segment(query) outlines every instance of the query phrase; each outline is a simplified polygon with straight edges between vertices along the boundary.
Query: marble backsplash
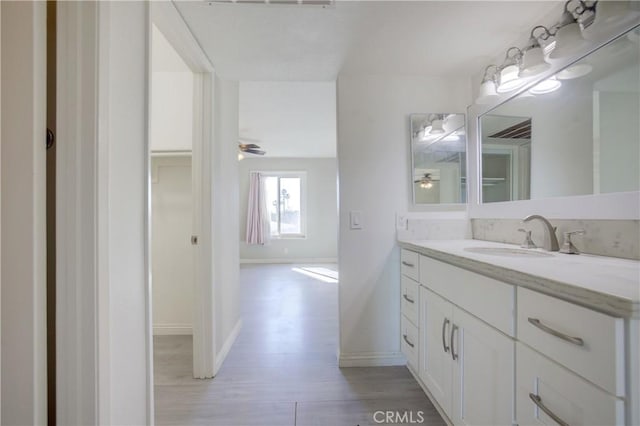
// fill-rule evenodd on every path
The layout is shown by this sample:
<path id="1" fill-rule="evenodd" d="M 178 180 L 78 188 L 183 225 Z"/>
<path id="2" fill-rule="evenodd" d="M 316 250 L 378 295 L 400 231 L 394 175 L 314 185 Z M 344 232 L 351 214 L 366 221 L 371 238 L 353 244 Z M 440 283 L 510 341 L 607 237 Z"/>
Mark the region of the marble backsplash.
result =
<path id="1" fill-rule="evenodd" d="M 577 249 L 582 253 L 621 258 L 640 260 L 640 220 L 586 220 L 550 219 L 551 224 L 557 227 L 558 240 L 561 247 L 564 240 L 563 232 L 578 230 L 585 230 L 585 235 L 572 235 L 572 240 Z M 525 237 L 522 232 L 518 232 L 519 227 L 532 231 L 532 238 L 537 246 L 544 246 L 544 233 L 543 224 L 538 221 L 523 223 L 518 219 L 471 219 L 472 234 L 474 239 L 515 244 L 521 244 Z"/>

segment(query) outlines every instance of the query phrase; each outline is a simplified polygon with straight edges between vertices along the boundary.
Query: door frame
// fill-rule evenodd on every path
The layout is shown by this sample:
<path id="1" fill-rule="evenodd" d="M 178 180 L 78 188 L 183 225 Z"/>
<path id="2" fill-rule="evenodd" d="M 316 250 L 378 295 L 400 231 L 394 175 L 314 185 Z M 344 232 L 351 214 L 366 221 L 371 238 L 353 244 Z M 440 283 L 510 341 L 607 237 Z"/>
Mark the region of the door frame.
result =
<path id="1" fill-rule="evenodd" d="M 148 112 L 150 87 L 149 73 L 151 22 L 156 23 L 192 67 L 199 70 L 203 85 L 201 154 L 202 218 L 211 218 L 211 147 L 213 136 L 213 68 L 172 2 L 58 2 L 57 150 L 57 327 L 57 420 L 59 424 L 106 424 L 119 423 L 154 424 L 153 367 L 149 233 L 150 229 L 149 116 Z M 210 219 L 202 222 L 199 256 L 201 268 L 196 294 L 200 319 L 194 327 L 202 337 L 197 353 L 200 377 L 212 376 L 214 363 L 213 286 Z M 120 193 L 126 178 L 139 173 L 139 180 L 131 184 L 131 193 Z M 126 175 L 116 176 L 120 166 Z"/>
<path id="2" fill-rule="evenodd" d="M 1 2 L 1 32 L 5 41 L 2 51 L 2 66 L 0 83 L 2 89 L 1 176 L 1 216 L 2 238 L 0 246 L 2 267 L 0 279 L 2 283 L 1 331 L 2 337 L 0 377 L 0 424 L 47 424 L 46 277 L 46 218 L 45 211 L 46 189 L 45 177 L 46 87 L 46 2 Z"/>
<path id="3" fill-rule="evenodd" d="M 158 28 L 194 74 L 192 172 L 193 179 L 194 209 L 193 235 L 198 236 L 198 243 L 194 248 L 194 269 L 193 362 L 193 378 L 213 378 L 216 354 L 215 346 L 213 268 L 213 238 L 211 222 L 212 212 L 211 190 L 213 129 L 214 68 L 173 2 L 150 2 L 150 22 Z M 149 219 L 147 226 L 147 239 L 148 277 L 151 277 L 150 249 L 151 245 L 151 224 Z M 152 340 L 153 328 L 152 319 L 149 318 L 148 338 Z M 149 186 L 147 196 L 150 219 L 151 190 Z M 149 26 L 149 37 L 148 52 L 151 53 L 151 26 Z M 147 301 L 151 312 L 152 296 L 150 291 Z M 149 177 L 151 165 L 149 161 L 146 165 Z M 148 103 L 152 104 L 150 85 Z M 151 66 L 147 77 L 151 82 Z M 148 157 L 150 162 L 150 148 L 147 147 Z"/>

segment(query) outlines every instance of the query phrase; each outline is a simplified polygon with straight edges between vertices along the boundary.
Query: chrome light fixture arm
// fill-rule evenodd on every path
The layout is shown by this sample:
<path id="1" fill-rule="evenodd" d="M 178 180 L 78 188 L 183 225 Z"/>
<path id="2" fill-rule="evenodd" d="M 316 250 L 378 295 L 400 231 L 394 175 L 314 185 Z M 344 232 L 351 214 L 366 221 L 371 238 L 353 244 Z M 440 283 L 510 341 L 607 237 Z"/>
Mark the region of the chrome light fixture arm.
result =
<path id="1" fill-rule="evenodd" d="M 496 75 L 498 74 L 499 68 L 497 65 L 491 64 L 486 67 L 484 71 L 483 78 L 481 84 L 486 82 L 489 81 L 496 83 L 497 79 Z M 490 70 L 494 71 L 490 73 Z"/>

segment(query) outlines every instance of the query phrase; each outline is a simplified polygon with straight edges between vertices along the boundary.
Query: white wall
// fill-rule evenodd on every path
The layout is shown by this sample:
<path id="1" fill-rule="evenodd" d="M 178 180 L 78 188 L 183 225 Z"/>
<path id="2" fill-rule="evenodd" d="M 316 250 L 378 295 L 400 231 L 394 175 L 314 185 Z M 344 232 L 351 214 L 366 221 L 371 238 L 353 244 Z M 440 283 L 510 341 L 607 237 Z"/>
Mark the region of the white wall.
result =
<path id="1" fill-rule="evenodd" d="M 640 116 L 640 105 L 638 92 L 625 93 L 601 91 L 598 94 L 599 105 L 595 106 L 599 109 L 600 122 L 599 160 L 599 193 L 627 191 L 638 191 L 640 187 L 640 127 L 637 123 Z"/>
<path id="2" fill-rule="evenodd" d="M 46 320 L 45 169 L 45 136 L 46 78 L 46 4 L 41 2 L 1 2 L 2 56 L 2 100 L 1 191 L 2 199 L 1 226 L 3 231 L 1 245 L 2 262 L 1 337 L 2 358 L 1 371 L 1 424 L 11 425 L 26 424 L 43 425 L 47 420 Z"/>
<path id="3" fill-rule="evenodd" d="M 169 72 L 153 71 L 152 76 L 152 100 L 151 117 L 154 124 L 151 129 L 150 147 L 153 152 L 164 151 L 191 151 L 192 147 L 193 119 L 193 101 L 194 81 L 192 72 Z"/>
<path id="4" fill-rule="evenodd" d="M 191 151 L 193 138 L 193 123 L 194 79 L 193 72 L 176 51 L 160 30 L 152 23 L 151 54 L 151 65 L 152 69 L 151 78 L 151 127 L 150 148 L 152 152 L 165 151 Z"/>
<path id="5" fill-rule="evenodd" d="M 99 396 L 109 400 L 109 424 L 147 424 L 152 422 L 149 404 L 152 393 L 150 387 L 149 343 L 146 332 L 149 314 L 146 303 L 147 287 L 147 271 L 145 265 L 147 174 L 145 165 L 147 161 L 147 60 L 148 4 L 141 2 L 114 2 L 100 6 L 109 9 L 109 58 L 102 71 L 108 74 L 108 198 L 109 208 L 108 212 L 109 336 L 110 353 L 109 364 L 109 394 Z"/>
<path id="6" fill-rule="evenodd" d="M 213 186 L 212 214 L 213 228 L 213 252 L 215 316 L 216 337 L 215 348 L 217 354 L 215 371 L 219 368 L 224 359 L 240 328 L 239 275 L 239 252 L 238 239 L 239 225 L 237 212 L 239 203 L 238 188 L 238 170 L 237 151 L 238 129 L 238 82 L 215 78 L 215 91 L 214 112 L 215 142 L 212 148 L 213 162 L 212 178 Z"/>
<path id="7" fill-rule="evenodd" d="M 152 188 L 152 235 L 151 242 L 153 309 L 153 334 L 192 334 L 193 318 L 194 254 L 190 240 L 193 228 L 192 171 L 190 156 L 151 156 Z"/>
<path id="8" fill-rule="evenodd" d="M 338 215 L 337 210 L 337 162 L 335 158 L 301 158 L 297 159 L 267 158 L 246 158 L 239 163 L 240 177 L 240 257 L 243 262 L 282 261 L 301 262 L 322 261 L 335 261 L 337 254 Z M 306 238 L 284 239 L 272 239 L 267 246 L 250 245 L 245 242 L 250 171 L 306 171 Z"/>
<path id="9" fill-rule="evenodd" d="M 335 82 L 314 81 L 296 82 L 287 81 L 281 82 L 264 82 L 249 81 L 240 83 L 240 138 L 254 141 L 264 149 L 269 157 L 286 157 L 290 158 L 313 157 L 325 158 L 336 156 L 336 99 Z"/>
<path id="10" fill-rule="evenodd" d="M 410 200 L 409 114 L 439 111 L 464 112 L 470 101 L 470 84 L 466 79 L 407 76 L 340 76 L 337 85 L 338 115 L 338 155 L 340 219 L 339 262 L 341 281 L 339 288 L 340 310 L 340 364 L 345 365 L 369 365 L 401 363 L 400 348 L 399 254 L 395 238 L 395 212 L 408 209 Z M 349 212 L 353 210 L 362 211 L 363 230 L 349 230 Z"/>

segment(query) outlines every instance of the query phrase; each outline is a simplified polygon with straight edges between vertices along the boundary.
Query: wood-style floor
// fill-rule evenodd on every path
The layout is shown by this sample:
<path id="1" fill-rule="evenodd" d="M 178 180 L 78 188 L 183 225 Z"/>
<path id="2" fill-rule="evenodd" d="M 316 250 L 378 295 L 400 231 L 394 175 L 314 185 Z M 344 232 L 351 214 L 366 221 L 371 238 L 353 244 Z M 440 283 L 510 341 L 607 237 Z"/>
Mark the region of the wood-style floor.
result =
<path id="1" fill-rule="evenodd" d="M 407 421 L 381 424 L 413 424 L 444 425 L 443 421 L 406 367 L 338 368 L 336 359 L 338 332 L 337 284 L 319 281 L 292 271 L 292 265 L 246 265 L 241 268 L 241 279 L 243 329 L 217 376 L 209 380 L 191 379 L 192 345 L 191 336 L 154 336 L 155 388 L 155 419 L 157 425 L 282 426 L 301 425 L 352 426 L 378 425 L 384 414 L 373 415 L 378 411 L 407 412 Z"/>

